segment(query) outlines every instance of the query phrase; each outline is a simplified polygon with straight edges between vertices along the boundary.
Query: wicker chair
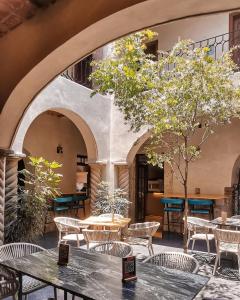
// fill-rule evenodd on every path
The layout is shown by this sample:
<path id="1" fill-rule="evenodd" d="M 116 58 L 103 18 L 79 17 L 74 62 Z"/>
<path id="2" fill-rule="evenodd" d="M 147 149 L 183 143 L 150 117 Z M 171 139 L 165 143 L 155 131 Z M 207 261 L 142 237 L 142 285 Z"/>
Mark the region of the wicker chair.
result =
<path id="1" fill-rule="evenodd" d="M 180 270 L 186 272 L 193 273 L 197 273 L 197 272 L 199 268 L 199 264 L 197 260 L 193 257 L 190 255 L 182 253 L 174 252 L 162 252 L 164 253 L 159 253 L 153 256 L 151 256 L 144 260 L 143 263 L 150 263 L 158 266 L 162 266 L 167 268 Z"/>
<path id="2" fill-rule="evenodd" d="M 112 218 L 112 213 L 105 213 L 107 214 L 102 214 L 97 217 L 101 218 Z M 122 215 L 118 214 L 114 214 L 114 219 L 120 219 L 124 218 Z"/>
<path id="3" fill-rule="evenodd" d="M 103 242 L 118 241 L 120 240 L 120 232 L 117 230 L 95 230 L 83 229 L 82 231 L 87 245 L 87 249 L 89 249 L 90 243 L 98 244 Z"/>
<path id="4" fill-rule="evenodd" d="M 77 245 L 77 247 L 80 247 L 80 241 L 84 241 L 84 237 L 82 233 L 81 235 L 81 230 L 88 227 L 88 225 L 83 225 L 80 220 L 72 218 L 66 217 L 58 217 L 54 218 L 54 220 L 59 232 L 59 238 L 58 245 L 62 242 L 68 243 L 66 242 L 69 241 L 76 241 Z"/>
<path id="5" fill-rule="evenodd" d="M 14 272 L 11 271 L 5 267 L 1 266 L 0 267 L 0 299 L 4 299 L 4 298 L 12 296 L 12 298 L 13 300 L 18 299 L 15 297 L 19 287 L 19 285 Z"/>
<path id="6" fill-rule="evenodd" d="M 128 229 L 126 233 L 125 241 L 130 244 L 133 245 L 139 245 L 147 247 L 150 255 L 154 254 L 152 243 L 152 237 L 156 232 L 160 225 L 160 223 L 158 222 L 146 222 L 142 223 L 139 223 L 131 224 Z"/>
<path id="7" fill-rule="evenodd" d="M 90 250 L 90 252 L 105 254 L 113 256 L 122 257 L 120 258 L 126 257 L 132 255 L 133 251 L 132 247 L 128 244 L 123 242 L 117 241 L 113 242 L 110 242 L 102 243 L 98 245 L 93 246 Z"/>
<path id="8" fill-rule="evenodd" d="M 187 220 L 188 236 L 187 245 L 188 248 L 190 241 L 192 241 L 192 252 L 193 250 L 195 245 L 195 241 L 198 240 L 205 240 L 207 245 L 207 249 L 209 258 L 210 261 L 210 246 L 209 242 L 210 240 L 214 240 L 214 234 L 210 232 L 216 228 L 216 225 L 214 225 L 207 220 L 195 217 L 188 217 Z"/>
<path id="9" fill-rule="evenodd" d="M 47 250 L 37 245 L 26 243 L 12 243 L 1 246 L 0 247 L 0 261 L 10 260 L 32 254 L 37 252 Z M 26 300 L 28 295 L 29 294 L 44 287 L 48 286 L 46 284 L 42 282 L 28 276 L 23 276 L 23 283 L 22 292 L 25 297 Z M 56 300 L 57 298 L 56 294 L 56 290 L 54 287 L 54 294 Z"/>
<path id="10" fill-rule="evenodd" d="M 240 231 L 226 230 L 221 229 L 217 229 L 214 231 L 216 242 L 217 248 L 217 252 L 214 269 L 213 274 L 214 275 L 215 275 L 218 263 L 218 261 L 220 266 L 220 261 L 221 253 L 224 252 L 229 252 L 234 253 L 236 254 L 238 258 L 238 262 L 239 274 L 240 276 Z"/>

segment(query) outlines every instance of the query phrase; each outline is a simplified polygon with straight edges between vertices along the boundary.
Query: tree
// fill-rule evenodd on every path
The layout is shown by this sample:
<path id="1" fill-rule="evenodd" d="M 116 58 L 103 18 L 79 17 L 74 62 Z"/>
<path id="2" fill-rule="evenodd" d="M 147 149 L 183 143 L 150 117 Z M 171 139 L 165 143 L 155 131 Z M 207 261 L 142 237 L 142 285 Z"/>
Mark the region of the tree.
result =
<path id="1" fill-rule="evenodd" d="M 113 94 L 115 103 L 123 113 L 125 120 L 130 123 L 132 130 L 138 130 L 144 126 L 151 131 L 151 145 L 147 150 L 148 159 L 154 165 L 162 166 L 163 162 L 167 163 L 172 169 L 174 174 L 183 186 L 185 198 L 184 227 L 186 231 L 188 208 L 188 178 L 190 164 L 200 157 L 202 146 L 219 125 L 229 124 L 234 117 L 239 117 L 240 89 L 233 84 L 232 77 L 236 67 L 231 58 L 231 51 L 225 53 L 217 59 L 212 58 L 208 47 L 194 49 L 190 40 L 180 41 L 168 52 L 160 52 L 159 61 L 154 61 L 152 56 L 145 53 L 145 44 L 157 35 L 148 29 L 126 37 L 116 42 L 112 58 L 108 58 L 94 63 L 95 70 L 91 76 L 97 87 L 93 93 Z M 184 246 L 186 251 L 186 233 Z M 158 151 L 160 145 L 162 152 Z"/>
<path id="2" fill-rule="evenodd" d="M 40 235 L 43 233 L 45 221 L 49 204 L 51 200 L 59 195 L 59 185 L 61 181 L 62 175 L 57 173 L 56 170 L 62 166 L 62 165 L 54 161 L 50 162 L 43 158 L 29 157 L 29 168 L 20 171 L 24 178 L 24 188 L 20 187 L 19 200 L 17 218 L 10 227 L 9 227 L 5 238 L 7 242 L 15 242 L 19 241 L 32 242 Z"/>
<path id="3" fill-rule="evenodd" d="M 99 183 L 97 191 L 96 196 L 95 204 L 93 212 L 94 215 L 98 215 L 108 213 L 115 214 L 119 214 L 128 217 L 129 208 L 130 204 L 130 201 L 128 201 L 126 192 L 119 188 L 113 190 L 115 191 L 111 192 L 109 187 L 109 183 L 103 181 Z"/>

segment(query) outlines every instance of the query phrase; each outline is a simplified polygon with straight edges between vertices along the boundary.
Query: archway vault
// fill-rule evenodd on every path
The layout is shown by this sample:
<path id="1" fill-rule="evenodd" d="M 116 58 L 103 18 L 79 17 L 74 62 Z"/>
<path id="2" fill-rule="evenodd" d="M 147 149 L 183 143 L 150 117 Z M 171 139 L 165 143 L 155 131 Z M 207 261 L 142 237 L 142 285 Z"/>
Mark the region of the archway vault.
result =
<path id="1" fill-rule="evenodd" d="M 25 22 L 0 40 L 0 48 L 1 56 L 0 60 L 1 70 L 0 79 L 1 83 L 0 104 L 2 111 L 0 118 L 0 128 L 8 128 L 7 132 L 1 134 L 1 147 L 10 147 L 12 136 L 26 108 L 39 91 L 55 77 L 70 65 L 82 58 L 95 49 L 123 35 L 148 27 L 190 17 L 240 9 L 239 0 L 203 0 L 199 3 L 199 0 L 130 0 L 115 1 L 109 0 L 99 0 L 97 4 L 95 0 L 84 1 L 76 0 L 61 0 L 44 12 Z M 11 120 L 9 118 L 9 112 L 13 112 Z M 64 21 L 64 26 L 59 26 Z"/>
<path id="2" fill-rule="evenodd" d="M 97 161 L 100 159 L 105 159 L 104 155 L 108 152 L 108 145 L 107 141 L 109 134 L 107 127 L 100 132 L 97 129 L 102 126 L 100 123 L 104 116 L 99 115 L 99 106 L 105 105 L 104 113 L 107 117 L 108 103 L 106 99 L 100 96 L 93 101 L 90 97 L 90 92 L 89 90 L 74 83 L 64 78 L 58 78 L 53 82 L 38 96 L 34 100 L 28 107 L 17 128 L 11 143 L 11 148 L 16 152 L 22 152 L 24 140 L 26 134 L 30 126 L 37 117 L 43 113 L 50 110 L 61 113 L 72 121 L 79 130 L 85 142 L 89 161 Z M 109 111 L 109 118 L 110 116 L 110 109 Z"/>

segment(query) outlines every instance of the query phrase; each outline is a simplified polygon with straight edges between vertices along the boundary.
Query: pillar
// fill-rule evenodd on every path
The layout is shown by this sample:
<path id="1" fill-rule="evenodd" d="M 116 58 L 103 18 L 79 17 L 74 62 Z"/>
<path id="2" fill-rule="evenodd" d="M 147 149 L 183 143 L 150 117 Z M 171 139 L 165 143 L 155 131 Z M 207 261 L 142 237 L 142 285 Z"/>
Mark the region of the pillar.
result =
<path id="1" fill-rule="evenodd" d="M 6 164 L 6 158 L 9 154 L 13 153 L 13 151 L 5 149 L 0 149 L 0 244 L 1 246 L 4 242 L 4 225 L 5 207 L 5 186 L 6 186 L 5 182 Z"/>
<path id="2" fill-rule="evenodd" d="M 102 181 L 103 169 L 103 165 L 98 163 L 91 163 L 90 166 L 90 206 L 91 212 L 94 210 L 95 206 L 96 194 L 99 183 Z"/>
<path id="3" fill-rule="evenodd" d="M 8 242 L 9 240 L 8 235 L 9 229 L 12 223 L 16 220 L 17 216 L 18 196 L 18 162 L 21 158 L 25 157 L 25 155 L 12 153 L 13 154 L 9 154 L 6 158 L 5 180 L 5 202 L 4 223 L 5 228 L 4 230 L 5 234 L 5 238 Z"/>
<path id="4" fill-rule="evenodd" d="M 117 165 L 118 171 L 118 187 L 124 191 L 127 195 L 128 199 L 129 197 L 129 170 L 128 165 L 124 164 L 126 165 Z"/>

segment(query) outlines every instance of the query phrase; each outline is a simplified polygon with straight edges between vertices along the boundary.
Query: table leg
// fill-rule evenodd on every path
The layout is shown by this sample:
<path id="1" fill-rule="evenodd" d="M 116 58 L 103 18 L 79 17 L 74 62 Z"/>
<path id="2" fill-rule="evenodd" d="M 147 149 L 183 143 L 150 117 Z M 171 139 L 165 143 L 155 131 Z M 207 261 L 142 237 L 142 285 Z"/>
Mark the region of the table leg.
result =
<path id="1" fill-rule="evenodd" d="M 23 299 L 22 296 L 23 296 L 22 293 L 22 275 L 20 272 L 18 275 L 19 285 L 18 296 L 18 300 L 22 300 Z"/>
<path id="2" fill-rule="evenodd" d="M 67 291 L 64 290 L 64 300 L 67 300 L 68 296 L 67 298 Z"/>

